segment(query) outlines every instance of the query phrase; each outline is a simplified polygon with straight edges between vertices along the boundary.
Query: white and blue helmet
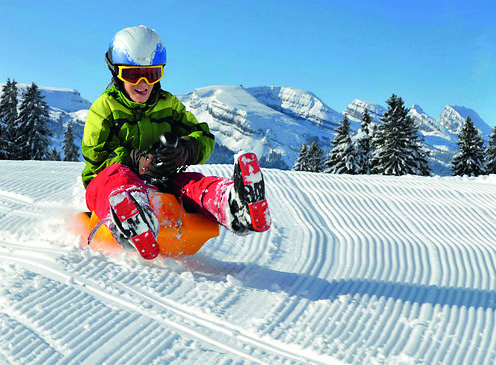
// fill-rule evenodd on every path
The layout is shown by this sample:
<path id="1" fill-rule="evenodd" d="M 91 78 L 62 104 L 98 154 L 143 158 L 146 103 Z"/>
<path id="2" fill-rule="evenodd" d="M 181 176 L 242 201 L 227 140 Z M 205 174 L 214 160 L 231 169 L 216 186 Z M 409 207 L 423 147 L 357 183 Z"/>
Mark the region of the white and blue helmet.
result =
<path id="1" fill-rule="evenodd" d="M 140 26 L 130 27 L 124 29 L 116 33 L 109 46 L 106 56 L 107 61 L 110 65 L 151 66 L 162 65 L 166 65 L 166 50 L 157 32 L 141 24 Z"/>

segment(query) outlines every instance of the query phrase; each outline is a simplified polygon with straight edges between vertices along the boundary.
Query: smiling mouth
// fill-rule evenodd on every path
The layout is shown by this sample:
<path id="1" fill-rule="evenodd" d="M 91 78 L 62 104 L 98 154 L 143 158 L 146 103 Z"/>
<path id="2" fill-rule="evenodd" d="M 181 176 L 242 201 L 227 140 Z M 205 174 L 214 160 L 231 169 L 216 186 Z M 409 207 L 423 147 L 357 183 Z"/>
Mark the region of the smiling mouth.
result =
<path id="1" fill-rule="evenodd" d="M 134 89 L 135 92 L 140 95 L 146 95 L 148 92 L 148 88 L 144 88 L 146 89 Z"/>

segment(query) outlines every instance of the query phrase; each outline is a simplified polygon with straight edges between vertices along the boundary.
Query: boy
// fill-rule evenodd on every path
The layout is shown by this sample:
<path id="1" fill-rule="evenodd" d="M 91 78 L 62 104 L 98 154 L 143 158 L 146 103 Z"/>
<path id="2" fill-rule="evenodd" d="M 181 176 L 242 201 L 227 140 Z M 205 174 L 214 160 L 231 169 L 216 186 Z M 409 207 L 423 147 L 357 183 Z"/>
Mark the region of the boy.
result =
<path id="1" fill-rule="evenodd" d="M 205 163 L 212 152 L 215 141 L 206 123 L 199 123 L 177 98 L 161 88 L 160 83 L 166 61 L 166 50 L 156 31 L 143 26 L 124 28 L 115 35 L 106 54 L 106 60 L 112 75 L 112 82 L 104 93 L 91 106 L 86 122 L 83 136 L 82 149 L 86 165 L 82 173 L 82 180 L 86 190 L 87 207 L 107 225 L 118 242 L 125 247 L 131 245 L 146 259 L 154 259 L 159 253 L 157 242 L 159 223 L 150 205 L 148 191 L 151 185 L 173 194 L 183 203 L 186 209 L 199 212 L 238 234 L 267 231 L 271 223 L 265 193 L 263 177 L 255 154 L 249 153 L 240 156 L 236 159 L 233 179 L 229 179 L 184 171 L 188 165 Z"/>

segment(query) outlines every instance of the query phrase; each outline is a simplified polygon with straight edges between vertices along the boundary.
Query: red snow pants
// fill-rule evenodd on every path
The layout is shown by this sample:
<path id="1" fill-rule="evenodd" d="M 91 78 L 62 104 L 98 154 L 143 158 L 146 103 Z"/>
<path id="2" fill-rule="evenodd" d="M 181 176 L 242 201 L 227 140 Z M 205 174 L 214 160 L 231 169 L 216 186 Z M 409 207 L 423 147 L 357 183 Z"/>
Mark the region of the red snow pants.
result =
<path id="1" fill-rule="evenodd" d="M 197 172 L 182 172 L 175 177 L 172 183 L 172 192 L 180 202 L 182 202 L 187 211 L 201 213 L 208 217 L 212 220 L 226 227 L 230 226 L 227 210 L 229 210 L 226 193 L 228 186 L 234 183 L 231 179 L 212 176 L 206 176 Z M 141 191 L 146 193 L 150 186 L 145 184 L 134 172 L 124 165 L 118 164 L 108 166 L 102 171 L 91 181 L 86 190 L 86 204 L 90 211 L 95 213 L 101 220 L 107 218 L 110 214 L 109 196 L 115 191 L 120 190 Z"/>

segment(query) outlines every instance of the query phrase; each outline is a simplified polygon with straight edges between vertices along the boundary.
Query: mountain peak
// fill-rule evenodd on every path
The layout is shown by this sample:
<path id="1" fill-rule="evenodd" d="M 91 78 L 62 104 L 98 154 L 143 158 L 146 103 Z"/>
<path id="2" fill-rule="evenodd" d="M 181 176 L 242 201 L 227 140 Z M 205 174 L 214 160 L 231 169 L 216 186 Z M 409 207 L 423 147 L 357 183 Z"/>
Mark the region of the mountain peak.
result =
<path id="1" fill-rule="evenodd" d="M 297 118 L 306 119 L 313 122 L 317 125 L 326 128 L 334 129 L 339 121 L 341 117 L 339 113 L 328 106 L 312 93 L 304 90 L 295 88 L 278 86 L 262 86 L 258 87 L 247 88 L 246 91 L 256 98 L 259 102 L 272 108 L 293 118 Z"/>
<path id="2" fill-rule="evenodd" d="M 352 124 L 353 129 L 358 129 L 358 127 L 361 123 L 362 117 L 366 109 L 372 119 L 375 123 L 379 123 L 381 118 L 382 118 L 386 109 L 382 106 L 378 104 L 371 102 L 358 99 L 354 99 L 346 108 L 342 113 L 342 115 L 347 117 Z"/>
<path id="3" fill-rule="evenodd" d="M 420 114 L 426 114 L 423 110 L 418 104 L 414 104 L 411 108 L 411 110 L 413 110 Z"/>
<path id="4" fill-rule="evenodd" d="M 447 105 L 442 113 L 439 118 L 439 123 L 449 130 L 452 134 L 459 134 L 465 121 L 469 116 L 475 127 L 481 131 L 484 137 L 489 135 L 491 132 L 491 127 L 473 110 L 469 108 L 463 106 L 455 105 Z"/>

